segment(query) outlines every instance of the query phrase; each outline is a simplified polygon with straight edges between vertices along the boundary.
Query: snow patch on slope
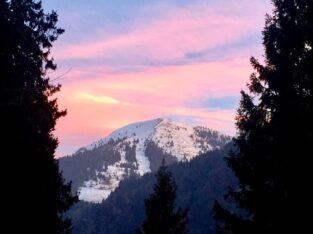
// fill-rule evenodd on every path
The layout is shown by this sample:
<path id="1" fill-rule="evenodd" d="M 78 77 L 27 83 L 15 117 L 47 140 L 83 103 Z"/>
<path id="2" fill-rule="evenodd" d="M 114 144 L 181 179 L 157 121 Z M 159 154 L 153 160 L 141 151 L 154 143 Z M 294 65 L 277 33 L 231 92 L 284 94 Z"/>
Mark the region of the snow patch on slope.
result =
<path id="1" fill-rule="evenodd" d="M 91 150 L 107 143 L 111 140 L 115 141 L 119 139 L 123 139 L 126 138 L 130 140 L 133 139 L 145 139 L 149 138 L 150 135 L 153 134 L 155 126 L 159 124 L 159 123 L 163 121 L 164 120 L 160 118 L 152 120 L 139 122 L 127 125 L 113 132 L 108 136 L 90 145 L 85 147 L 87 151 L 88 150 Z"/>
<path id="2" fill-rule="evenodd" d="M 79 199 L 87 202 L 98 203 L 100 203 L 109 196 L 112 191 L 108 189 L 105 189 L 100 181 L 96 181 L 90 180 L 85 182 L 83 187 L 80 187 L 78 191 L 79 195 Z"/>
<path id="3" fill-rule="evenodd" d="M 165 151 L 165 152 L 177 157 L 178 161 L 189 160 L 198 155 L 203 149 L 200 145 L 195 142 L 197 137 L 195 133 L 195 129 L 192 127 L 187 125 L 176 123 L 171 122 L 173 121 L 167 120 L 168 121 L 163 121 L 159 123 L 156 127 L 156 131 L 153 137 L 153 141 L 157 143 L 157 145 Z M 210 145 L 206 145 L 207 150 L 212 150 L 212 147 Z"/>
<path id="4" fill-rule="evenodd" d="M 79 198 L 85 201 L 98 203 L 105 199 L 118 187 L 120 182 L 132 173 L 134 173 L 141 176 L 151 171 L 150 166 L 150 162 L 148 158 L 145 154 L 147 142 L 153 142 L 165 152 L 177 158 L 178 161 L 190 160 L 203 152 L 209 151 L 214 149 L 208 140 L 201 137 L 197 133 L 197 127 L 193 127 L 175 122 L 165 119 L 157 119 L 153 120 L 135 123 L 126 126 L 113 132 L 108 136 L 84 148 L 83 150 L 92 150 L 108 143 L 113 140 L 117 144 L 113 147 L 115 152 L 119 152 L 121 159 L 110 165 L 104 166 L 100 172 L 96 172 L 98 179 L 85 181 L 83 186 L 79 188 Z M 126 146 L 135 147 L 135 161 L 128 162 L 126 158 Z M 199 128 L 205 132 L 209 132 L 209 129 Z M 132 169 L 124 165 L 132 165 Z"/>
<path id="5" fill-rule="evenodd" d="M 136 146 L 136 159 L 138 163 L 138 168 L 137 173 L 141 176 L 145 174 L 146 173 L 151 172 L 150 166 L 150 162 L 148 158 L 146 157 L 145 152 L 145 139 L 140 139 L 137 145 Z"/>
<path id="6" fill-rule="evenodd" d="M 101 174 L 101 178 L 105 177 L 105 180 L 97 178 L 97 180 L 90 180 L 85 182 L 83 186 L 79 188 L 79 199 L 89 202 L 98 203 L 102 202 L 102 200 L 106 199 L 110 194 L 112 192 L 117 188 L 120 182 L 127 174 L 122 164 L 126 162 L 125 157 L 125 152 L 122 160 L 108 166 L 106 171 L 104 167 L 102 172 L 97 172 L 98 175 Z"/>
<path id="7" fill-rule="evenodd" d="M 91 150 L 107 143 L 111 140 L 117 141 L 118 140 L 124 140 L 115 147 L 115 148 L 119 153 L 121 157 L 121 160 L 113 164 L 108 166 L 107 169 L 103 168 L 103 171 L 99 173 L 106 178 L 106 181 L 100 180 L 95 181 L 91 179 L 83 184 L 85 185 L 79 188 L 79 199 L 90 202 L 99 203 L 104 199 L 106 199 L 118 186 L 121 180 L 129 174 L 122 165 L 128 162 L 125 157 L 126 151 L 124 143 L 128 143 L 132 146 L 135 145 L 136 149 L 136 159 L 138 168 L 136 172 L 137 174 L 142 176 L 146 173 L 151 172 L 150 167 L 150 163 L 149 159 L 145 156 L 145 144 L 146 140 L 151 138 L 151 137 L 155 131 L 155 127 L 163 120 L 161 119 L 156 119 L 154 120 L 146 121 L 128 125 L 120 129 L 115 131 L 107 137 L 104 138 L 84 148 L 87 150 Z"/>

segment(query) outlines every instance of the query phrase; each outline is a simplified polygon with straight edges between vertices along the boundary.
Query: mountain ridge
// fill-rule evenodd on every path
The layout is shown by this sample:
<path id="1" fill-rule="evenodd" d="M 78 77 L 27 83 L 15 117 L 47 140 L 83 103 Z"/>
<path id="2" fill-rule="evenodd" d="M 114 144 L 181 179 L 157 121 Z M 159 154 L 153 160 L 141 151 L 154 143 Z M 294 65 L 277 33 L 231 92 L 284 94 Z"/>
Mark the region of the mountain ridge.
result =
<path id="1" fill-rule="evenodd" d="M 218 132 L 205 127 L 184 125 L 168 119 L 159 118 L 151 120 L 133 123 L 116 130 L 106 137 L 90 145 L 81 148 L 71 156 L 60 159 L 60 165 L 64 173 L 65 178 L 73 181 L 74 189 L 78 190 L 80 199 L 85 201 L 98 203 L 107 198 L 112 191 L 118 186 L 120 181 L 130 176 L 141 176 L 147 173 L 155 171 L 160 164 L 163 157 L 169 163 L 187 161 L 203 153 L 217 149 L 222 147 L 231 140 L 231 138 Z"/>

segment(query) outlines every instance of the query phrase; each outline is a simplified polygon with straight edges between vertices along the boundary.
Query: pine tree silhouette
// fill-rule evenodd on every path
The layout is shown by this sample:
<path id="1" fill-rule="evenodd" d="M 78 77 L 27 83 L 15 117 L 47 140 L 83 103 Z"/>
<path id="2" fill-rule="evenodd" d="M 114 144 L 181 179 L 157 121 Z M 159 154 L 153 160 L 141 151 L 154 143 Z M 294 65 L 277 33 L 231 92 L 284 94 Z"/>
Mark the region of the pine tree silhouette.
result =
<path id="1" fill-rule="evenodd" d="M 4 221 L 2 227 L 3 231 L 7 233 L 70 233 L 70 221 L 64 217 L 64 212 L 76 201 L 77 197 L 71 195 L 71 185 L 65 183 L 59 171 L 58 162 L 54 156 L 58 141 L 53 135 L 56 121 L 67 113 L 58 109 L 57 101 L 51 97 L 60 89 L 60 85 L 53 85 L 47 76 L 47 72 L 55 70 L 56 66 L 50 54 L 52 44 L 64 30 L 56 27 L 58 16 L 53 10 L 49 15 L 44 13 L 40 1 L 24 0 L 0 0 L 0 96 L 1 136 L 2 187 L 5 191 L 2 202 L 6 202 L 8 207 L 3 206 Z"/>
<path id="2" fill-rule="evenodd" d="M 139 229 L 136 233 L 149 234 L 187 234 L 187 221 L 188 211 L 187 209 L 183 210 L 181 208 L 175 209 L 176 189 L 176 185 L 171 173 L 167 168 L 163 158 L 162 164 L 158 170 L 157 175 L 156 173 L 157 182 L 154 189 L 154 193 L 150 197 L 145 200 L 146 214 L 146 220 L 143 222 L 141 230 Z"/>
<path id="3" fill-rule="evenodd" d="M 235 140 L 237 149 L 233 151 L 228 159 L 229 164 L 238 178 L 240 183 L 239 189 L 228 194 L 228 198 L 236 203 L 240 209 L 236 210 L 227 209 L 218 203 L 215 204 L 217 223 L 217 233 L 255 234 L 306 233 L 311 229 L 308 212 L 312 204 L 310 188 L 312 173 L 310 159 L 313 154 L 311 145 L 313 141 L 313 6 L 313 0 L 273 0 L 274 10 L 272 16 L 267 15 L 265 28 L 263 32 L 263 42 L 265 49 L 265 65 L 260 64 L 255 58 L 251 58 L 251 63 L 256 72 L 252 74 L 248 86 L 250 94 L 243 92 L 237 118 L 238 135 Z"/>

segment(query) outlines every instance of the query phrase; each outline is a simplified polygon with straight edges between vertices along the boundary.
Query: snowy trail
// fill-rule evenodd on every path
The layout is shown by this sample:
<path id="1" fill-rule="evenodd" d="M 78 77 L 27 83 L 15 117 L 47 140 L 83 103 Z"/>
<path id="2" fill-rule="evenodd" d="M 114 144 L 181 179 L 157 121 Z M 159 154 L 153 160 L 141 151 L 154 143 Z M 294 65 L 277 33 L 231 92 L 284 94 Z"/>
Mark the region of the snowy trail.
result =
<path id="1" fill-rule="evenodd" d="M 137 173 L 142 176 L 143 175 L 146 173 L 151 172 L 150 167 L 150 162 L 148 158 L 147 158 L 145 154 L 145 150 L 144 139 L 140 139 L 139 142 L 136 147 L 136 157 L 138 165 L 138 169 Z"/>
<path id="2" fill-rule="evenodd" d="M 112 151 L 117 152 L 121 156 L 118 160 L 110 162 L 106 162 L 104 157 L 102 170 L 96 172 L 97 177 L 92 179 L 87 178 L 79 188 L 79 199 L 89 202 L 98 203 L 107 198 L 119 185 L 119 182 L 131 175 L 135 174 L 142 176 L 147 173 L 151 172 L 151 168 L 155 167 L 154 161 L 150 162 L 149 158 L 146 154 L 147 145 L 152 142 L 160 151 L 171 155 L 179 161 L 188 161 L 197 156 L 202 152 L 206 152 L 215 149 L 210 143 L 210 139 L 217 141 L 223 141 L 218 132 L 213 138 L 213 133 L 210 129 L 202 127 L 194 127 L 169 120 L 161 118 L 157 119 L 130 124 L 113 132 L 108 136 L 84 148 L 85 151 L 91 151 L 100 147 L 112 141 L 113 148 Z M 150 147 L 148 152 L 152 155 Z M 84 153 L 81 149 L 79 153 Z"/>

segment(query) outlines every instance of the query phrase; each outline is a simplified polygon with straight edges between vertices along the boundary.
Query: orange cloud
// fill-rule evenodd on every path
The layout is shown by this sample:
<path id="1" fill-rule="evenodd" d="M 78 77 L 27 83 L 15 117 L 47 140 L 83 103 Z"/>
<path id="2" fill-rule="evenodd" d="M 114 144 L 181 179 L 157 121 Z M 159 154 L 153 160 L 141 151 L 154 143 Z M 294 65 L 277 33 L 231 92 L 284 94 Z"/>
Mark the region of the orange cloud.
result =
<path id="1" fill-rule="evenodd" d="M 123 102 L 122 102 L 114 98 L 108 96 L 98 95 L 94 95 L 89 93 L 83 92 L 78 92 L 74 97 L 75 100 L 80 103 L 88 102 L 92 102 L 104 104 L 113 104 L 111 105 L 117 104 L 121 104 L 128 105 L 131 103 Z"/>
<path id="2" fill-rule="evenodd" d="M 133 122 L 170 115 L 174 115 L 187 116 L 192 119 L 193 118 L 204 119 L 199 124 L 205 125 L 229 134 L 234 134 L 233 125 L 234 115 L 233 110 L 209 110 L 198 108 L 189 108 L 181 106 L 175 106 L 171 107 L 150 105 L 135 104 L 130 107 L 123 105 L 113 105 L 100 103 L 76 104 L 68 104 L 68 115 L 58 122 L 57 131 L 57 135 L 60 136 L 61 147 L 74 145 L 76 147 L 75 151 L 79 146 L 84 146 L 105 136 L 112 131 L 125 125 Z"/>
<path id="3" fill-rule="evenodd" d="M 229 134 L 235 134 L 234 120 L 235 110 L 215 110 L 203 107 L 191 107 L 188 103 L 214 98 L 221 98 L 227 96 L 238 96 L 240 89 L 244 88 L 252 70 L 246 53 L 250 51 L 235 53 L 224 57 L 224 61 L 206 61 L 189 58 L 203 53 L 208 53 L 213 49 L 219 48 L 219 53 L 225 53 L 222 46 L 238 43 L 249 44 L 251 41 L 240 41 L 241 38 L 250 39 L 249 35 L 260 31 L 263 26 L 265 12 L 269 9 L 269 5 L 261 1 L 241 0 L 239 6 L 237 1 L 230 1 L 226 6 L 218 1 L 208 4 L 188 4 L 183 7 L 169 8 L 165 6 L 157 9 L 149 19 L 134 19 L 126 29 L 118 30 L 113 34 L 103 33 L 104 29 L 98 29 L 99 33 L 86 40 L 87 34 L 83 41 L 75 40 L 75 44 L 64 44 L 54 48 L 54 58 L 73 68 L 62 81 L 62 90 L 58 95 L 60 106 L 68 109 L 68 115 L 58 122 L 56 133 L 60 138 L 59 155 L 72 152 L 77 148 L 90 143 L 118 128 L 126 124 L 142 120 L 172 115 L 179 115 L 197 119 L 200 123 Z M 260 49 L 252 43 L 251 48 Z M 209 57 L 214 60 L 214 53 Z M 166 65 L 175 63 L 180 65 Z"/>
<path id="4" fill-rule="evenodd" d="M 64 83 L 62 93 L 66 98 L 75 97 L 79 94 L 81 99 L 83 96 L 85 100 L 103 102 L 144 103 L 149 104 L 176 105 L 195 98 L 218 97 L 238 95 L 241 88 L 243 88 L 252 70 L 247 59 L 238 58 L 229 61 L 217 62 L 210 62 L 198 64 L 174 66 L 147 69 L 143 71 L 124 74 L 112 74 L 99 70 L 99 74 L 90 75 L 88 79 L 83 80 L 75 78 L 75 74 L 71 79 L 71 82 Z M 97 68 L 91 67 L 87 68 L 97 70 Z"/>
<path id="5" fill-rule="evenodd" d="M 70 82 L 64 83 L 62 90 L 59 94 L 59 104 L 68 109 L 68 115 L 57 124 L 57 135 L 60 136 L 61 146 L 75 144 L 77 134 L 83 133 L 83 143 L 80 138 L 80 146 L 88 144 L 106 135 L 110 132 L 122 126 L 132 122 L 164 116 L 177 115 L 200 119 L 202 124 L 225 133 L 234 134 L 234 120 L 235 110 L 215 110 L 204 108 L 189 107 L 187 102 L 209 98 L 238 95 L 248 78 L 251 71 L 248 60 L 239 58 L 224 62 L 212 62 L 200 64 L 175 66 L 148 69 L 143 71 L 125 74 L 112 74 L 103 72 L 84 80 L 75 80 L 75 76 Z"/>

